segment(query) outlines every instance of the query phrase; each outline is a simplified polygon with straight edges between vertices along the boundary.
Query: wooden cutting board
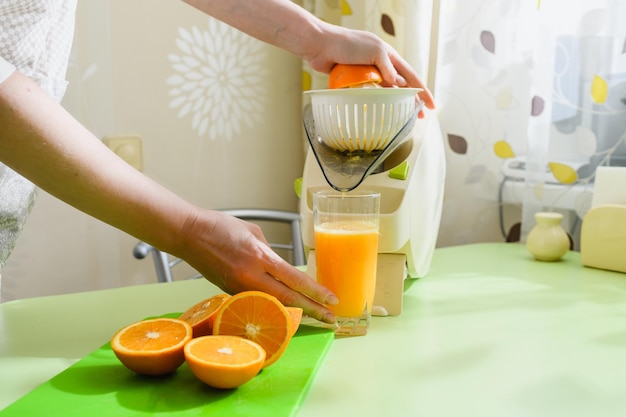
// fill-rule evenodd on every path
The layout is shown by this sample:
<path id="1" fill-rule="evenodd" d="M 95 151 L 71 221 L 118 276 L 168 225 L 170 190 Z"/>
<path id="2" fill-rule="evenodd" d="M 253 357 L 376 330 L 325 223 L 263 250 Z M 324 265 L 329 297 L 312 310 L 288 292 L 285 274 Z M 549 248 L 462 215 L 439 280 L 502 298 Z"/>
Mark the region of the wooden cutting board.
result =
<path id="1" fill-rule="evenodd" d="M 23 397 L 0 412 L 1 417 L 23 416 L 72 417 L 162 416 L 242 416 L 271 417 L 294 416 L 300 407 L 319 368 L 334 339 L 334 333 L 329 330 L 311 326 L 301 325 L 282 357 L 246 384 L 232 390 L 216 390 L 201 383 L 184 363 L 174 374 L 164 377 L 145 377 L 132 373 L 117 360 L 108 343 Z"/>

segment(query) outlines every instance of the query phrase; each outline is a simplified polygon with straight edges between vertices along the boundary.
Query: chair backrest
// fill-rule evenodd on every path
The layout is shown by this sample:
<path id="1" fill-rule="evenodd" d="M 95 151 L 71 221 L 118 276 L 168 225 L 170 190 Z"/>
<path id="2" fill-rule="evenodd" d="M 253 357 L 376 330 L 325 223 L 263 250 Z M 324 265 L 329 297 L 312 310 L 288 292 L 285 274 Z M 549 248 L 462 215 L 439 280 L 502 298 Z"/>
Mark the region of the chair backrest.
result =
<path id="1" fill-rule="evenodd" d="M 263 209 L 227 209 L 221 211 L 225 213 L 244 220 L 254 222 L 259 222 L 259 226 L 263 228 L 261 222 L 269 224 L 274 223 L 281 223 L 289 226 L 291 236 L 290 241 L 286 243 L 270 241 L 270 246 L 277 251 L 285 250 L 291 252 L 291 259 L 289 261 L 294 265 L 305 265 L 306 261 L 302 239 L 301 230 L 301 218 L 299 213 L 281 210 Z M 133 255 L 138 259 L 142 259 L 152 254 L 153 259 L 158 282 L 170 282 L 174 280 L 174 276 L 171 269 L 183 261 L 159 250 L 144 242 L 139 241 L 133 250 Z M 201 274 L 193 274 L 190 278 L 200 278 Z"/>

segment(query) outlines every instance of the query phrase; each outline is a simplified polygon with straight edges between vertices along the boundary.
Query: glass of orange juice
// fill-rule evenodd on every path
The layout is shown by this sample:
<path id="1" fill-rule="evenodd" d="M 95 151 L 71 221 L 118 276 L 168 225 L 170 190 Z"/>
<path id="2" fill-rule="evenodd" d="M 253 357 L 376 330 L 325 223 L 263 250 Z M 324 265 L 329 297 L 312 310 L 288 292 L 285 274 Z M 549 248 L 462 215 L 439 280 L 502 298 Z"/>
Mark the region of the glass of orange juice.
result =
<path id="1" fill-rule="evenodd" d="M 334 191 L 322 191 L 315 193 L 313 206 L 314 218 L 315 254 L 316 280 L 332 291 L 338 297 L 338 304 L 330 307 L 337 319 L 336 335 L 363 335 L 367 333 L 371 316 L 376 282 L 380 209 L 380 194 L 376 192 L 357 191 L 343 193 Z"/>

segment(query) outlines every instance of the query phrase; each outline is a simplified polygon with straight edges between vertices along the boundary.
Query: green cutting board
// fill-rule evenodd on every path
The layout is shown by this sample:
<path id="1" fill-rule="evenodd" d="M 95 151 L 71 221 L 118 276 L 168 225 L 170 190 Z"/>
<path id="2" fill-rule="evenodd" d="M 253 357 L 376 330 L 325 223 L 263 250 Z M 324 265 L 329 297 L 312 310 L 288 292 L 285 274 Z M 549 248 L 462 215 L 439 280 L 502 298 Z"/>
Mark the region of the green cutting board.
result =
<path id="1" fill-rule="evenodd" d="M 330 330 L 311 326 L 301 325 L 282 357 L 244 385 L 232 390 L 219 390 L 208 387 L 199 381 L 184 363 L 174 374 L 163 377 L 145 377 L 133 373 L 121 365 L 107 343 L 0 412 L 0 417 L 23 416 L 69 417 L 164 416 L 241 416 L 270 417 L 295 416 L 308 391 L 314 377 L 333 341 L 334 333 Z"/>

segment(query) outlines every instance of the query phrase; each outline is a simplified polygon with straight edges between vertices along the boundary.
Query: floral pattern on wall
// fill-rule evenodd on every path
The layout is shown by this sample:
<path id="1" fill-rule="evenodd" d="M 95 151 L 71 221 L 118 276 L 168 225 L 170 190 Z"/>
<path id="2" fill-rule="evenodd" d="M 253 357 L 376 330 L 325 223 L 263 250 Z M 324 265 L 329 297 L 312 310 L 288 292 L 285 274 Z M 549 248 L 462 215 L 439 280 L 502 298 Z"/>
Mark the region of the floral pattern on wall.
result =
<path id="1" fill-rule="evenodd" d="M 171 88 L 169 92 L 171 98 L 170 107 L 177 110 L 179 118 L 188 118 L 194 130 L 201 136 L 206 136 L 213 140 L 220 138 L 229 140 L 241 133 L 243 126 L 251 128 L 262 122 L 260 109 L 267 105 L 269 99 L 264 88 L 264 82 L 268 77 L 267 54 L 261 43 L 223 23 L 215 19 L 208 19 L 208 24 L 204 30 L 194 26 L 189 29 L 180 28 L 176 42 L 178 53 L 169 53 L 168 58 L 174 73 L 167 79 L 167 83 Z"/>

